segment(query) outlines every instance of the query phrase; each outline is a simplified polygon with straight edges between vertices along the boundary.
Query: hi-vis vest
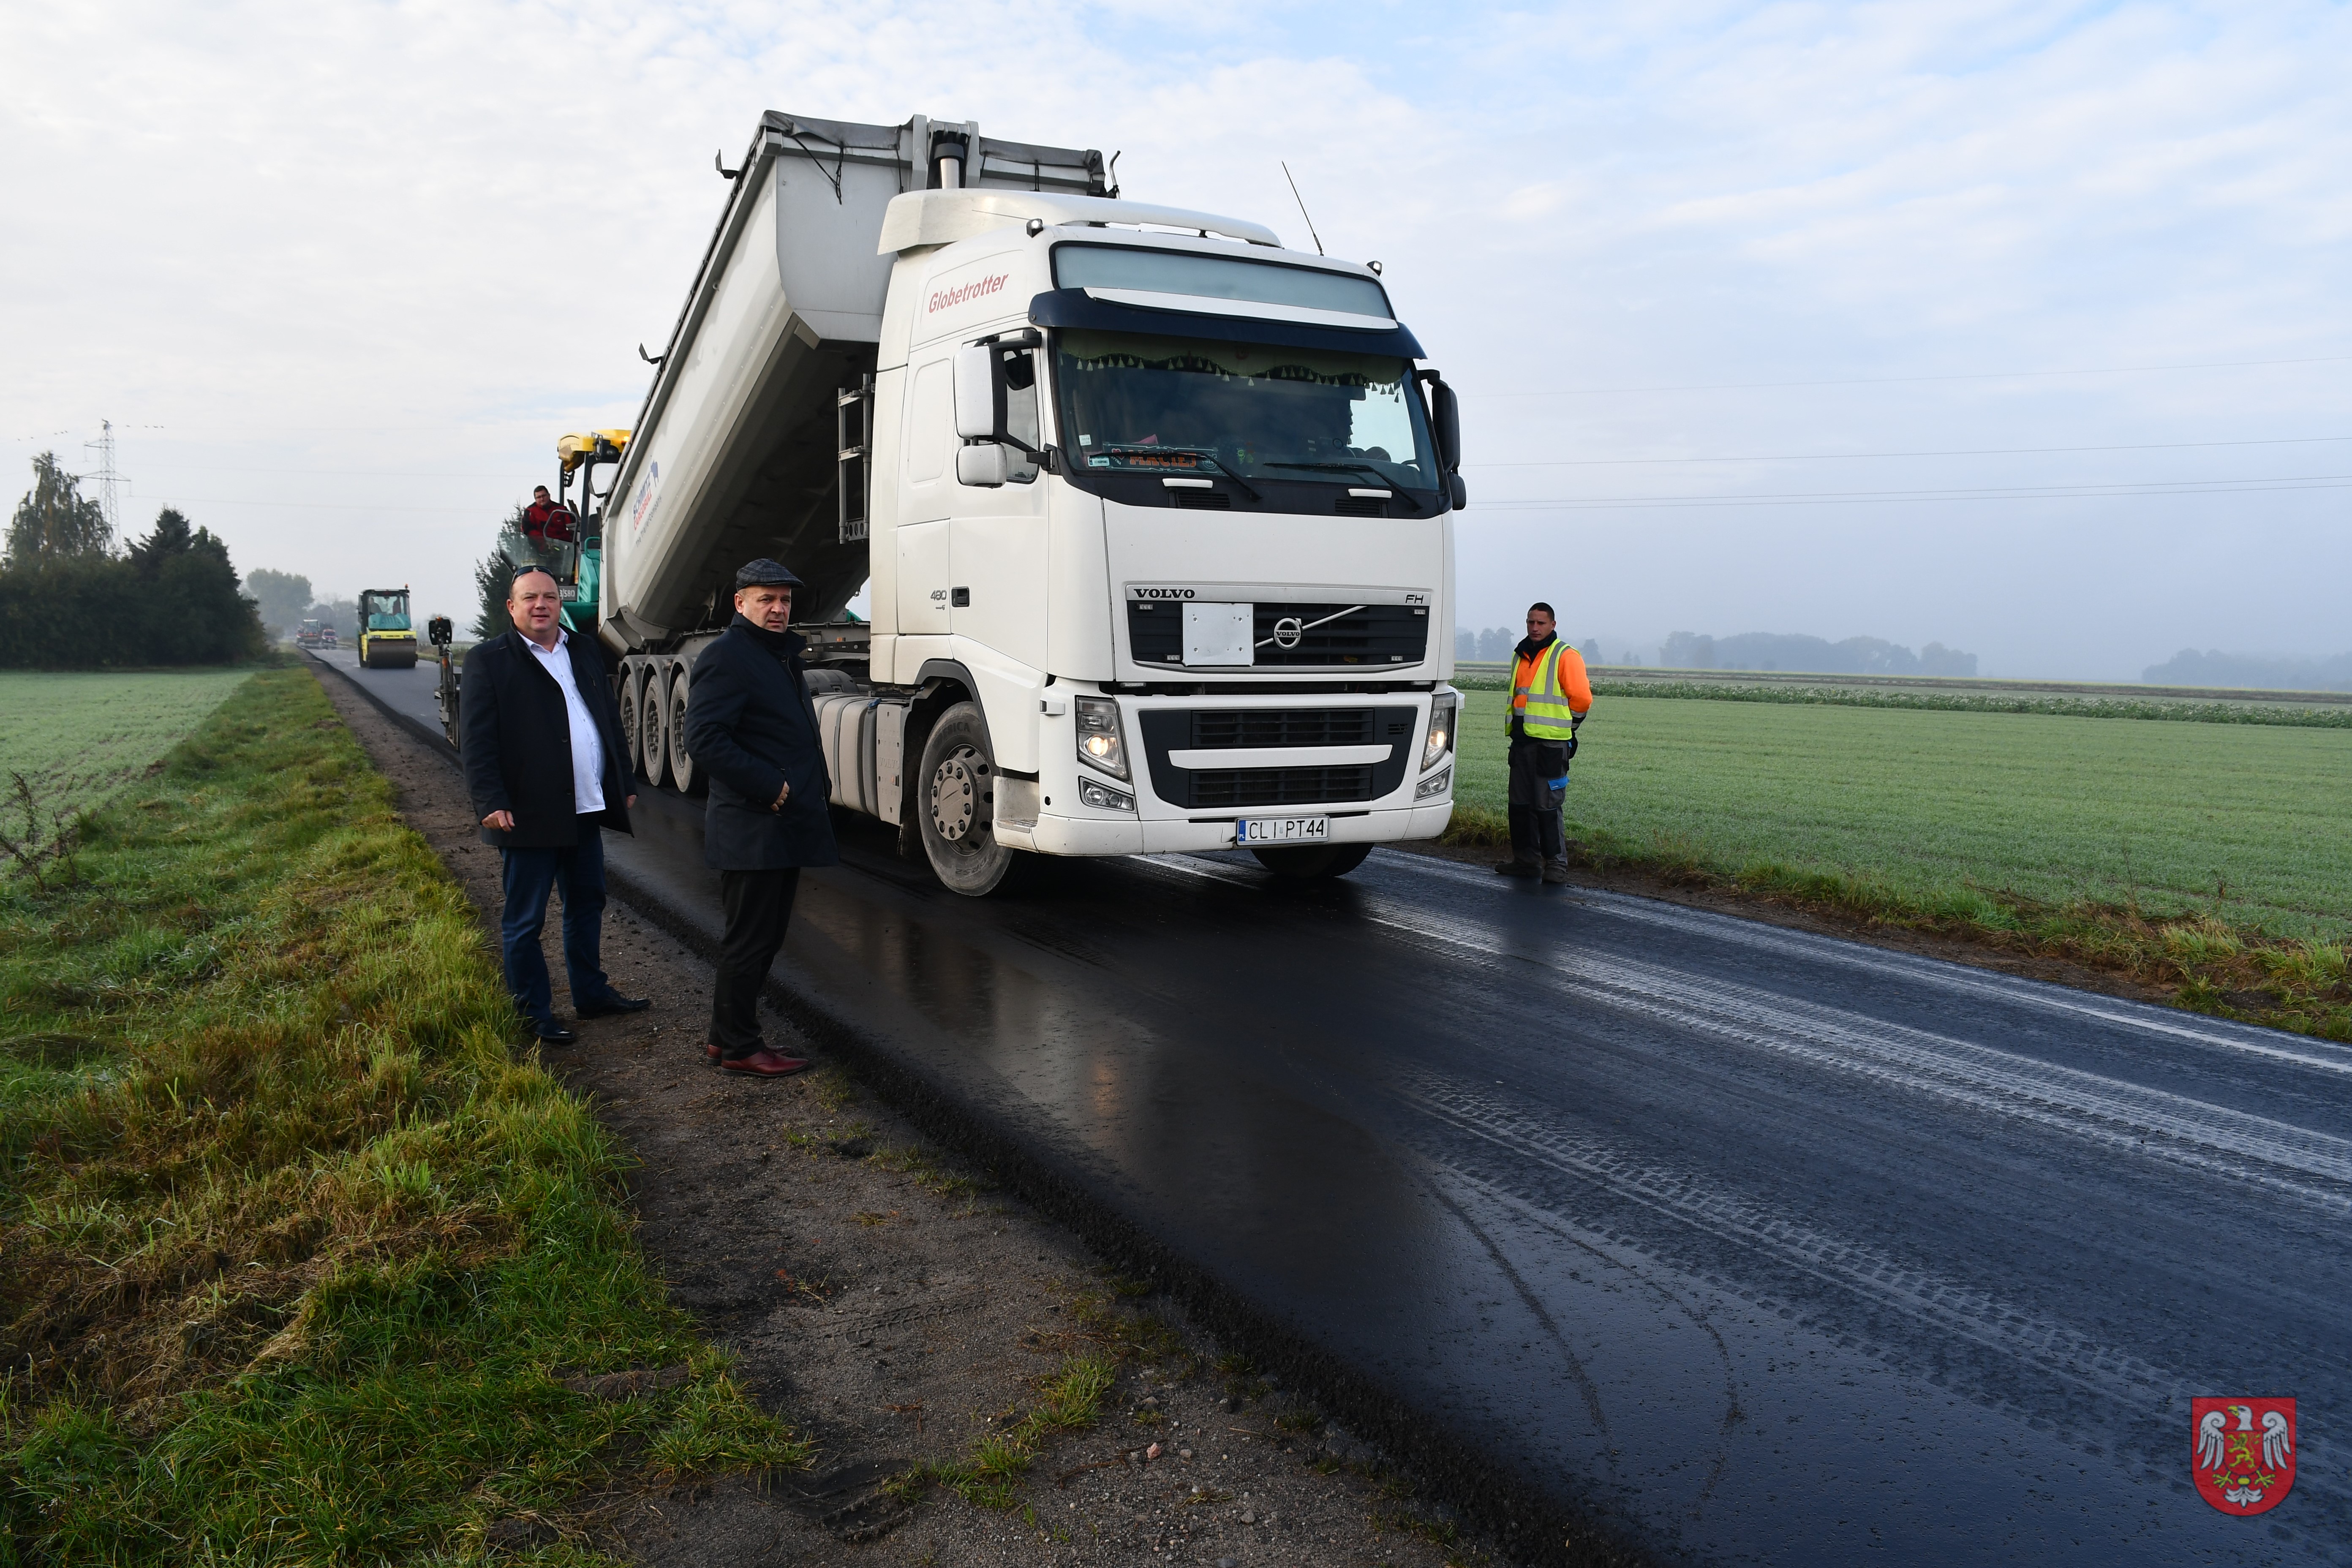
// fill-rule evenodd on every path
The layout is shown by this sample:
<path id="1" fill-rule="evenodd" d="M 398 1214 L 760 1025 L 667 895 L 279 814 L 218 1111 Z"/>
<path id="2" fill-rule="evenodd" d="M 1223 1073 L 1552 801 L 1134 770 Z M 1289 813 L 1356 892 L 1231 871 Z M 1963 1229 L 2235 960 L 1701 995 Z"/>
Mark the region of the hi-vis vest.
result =
<path id="1" fill-rule="evenodd" d="M 1571 646 L 1558 637 L 1534 659 L 1532 668 L 1527 671 L 1527 684 L 1514 684 L 1512 705 L 1506 714 L 1506 732 L 1514 715 L 1523 720 L 1523 732 L 1532 739 L 1563 741 L 1572 736 L 1574 714 L 1559 688 L 1558 667 L 1561 653 Z M 1515 682 L 1525 660 L 1514 656 Z"/>

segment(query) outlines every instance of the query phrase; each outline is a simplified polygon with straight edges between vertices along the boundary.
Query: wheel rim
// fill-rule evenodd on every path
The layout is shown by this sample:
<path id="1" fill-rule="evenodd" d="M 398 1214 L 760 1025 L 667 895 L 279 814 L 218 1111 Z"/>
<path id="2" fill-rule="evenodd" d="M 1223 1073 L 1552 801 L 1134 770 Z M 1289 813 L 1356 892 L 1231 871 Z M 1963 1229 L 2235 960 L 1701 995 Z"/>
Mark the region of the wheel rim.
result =
<path id="1" fill-rule="evenodd" d="M 628 761 L 627 773 L 635 774 L 642 750 L 639 738 L 640 721 L 635 682 L 624 682 L 623 700 L 619 704 L 624 740 Z"/>
<path id="2" fill-rule="evenodd" d="M 672 685 L 665 731 L 673 780 L 680 789 L 690 788 L 693 775 L 693 763 L 684 741 L 684 722 L 688 703 L 688 690 L 683 681 Z"/>
<path id="3" fill-rule="evenodd" d="M 934 832 L 946 843 L 961 847 L 977 826 L 981 791 L 979 752 L 970 745 L 961 745 L 942 759 L 934 771 L 929 786 L 929 816 Z"/>
<path id="4" fill-rule="evenodd" d="M 657 786 L 664 784 L 667 774 L 665 738 L 662 731 L 662 713 L 656 679 L 649 679 L 641 696 L 640 724 L 645 775 L 648 782 Z"/>

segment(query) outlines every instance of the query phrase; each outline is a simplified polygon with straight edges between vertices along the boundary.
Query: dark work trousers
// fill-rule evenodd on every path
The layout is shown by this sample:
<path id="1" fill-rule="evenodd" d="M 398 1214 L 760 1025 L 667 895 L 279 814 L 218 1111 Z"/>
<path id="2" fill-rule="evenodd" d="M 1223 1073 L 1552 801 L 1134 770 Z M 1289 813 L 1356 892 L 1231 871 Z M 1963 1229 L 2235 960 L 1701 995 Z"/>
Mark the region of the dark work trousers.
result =
<path id="1" fill-rule="evenodd" d="M 550 975 L 541 946 L 550 893 L 561 893 L 566 969 L 574 1006 L 601 1000 L 611 993 L 610 984 L 601 967 L 601 923 L 606 895 L 600 824 L 593 816 L 578 819 L 578 841 L 573 847 L 503 848 L 503 907 L 500 927 L 503 964 L 509 990 L 520 1010 L 538 1026 L 553 1024 Z"/>
<path id="2" fill-rule="evenodd" d="M 722 871 L 721 879 L 725 929 L 716 976 L 709 1042 L 719 1047 L 724 1059 L 741 1059 L 764 1047 L 757 1010 L 763 984 L 785 938 L 800 876 L 799 867 L 779 869 Z"/>
<path id="3" fill-rule="evenodd" d="M 1565 859 L 1562 817 L 1569 765 L 1567 747 L 1564 742 L 1513 736 L 1508 750 L 1508 821 L 1514 859 L 1529 866 Z"/>

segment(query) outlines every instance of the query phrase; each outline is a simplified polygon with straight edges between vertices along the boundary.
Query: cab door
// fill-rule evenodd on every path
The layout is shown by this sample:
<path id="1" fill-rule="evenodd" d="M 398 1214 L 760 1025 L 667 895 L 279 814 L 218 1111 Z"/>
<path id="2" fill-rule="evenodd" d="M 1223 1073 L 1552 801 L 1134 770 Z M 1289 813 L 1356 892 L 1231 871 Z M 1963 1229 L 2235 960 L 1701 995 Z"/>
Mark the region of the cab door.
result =
<path id="1" fill-rule="evenodd" d="M 1009 449 L 1010 476 L 1003 487 L 956 486 L 949 551 L 950 611 L 953 631 L 1020 665 L 1041 671 L 1045 668 L 1048 616 L 1045 486 L 1033 460 Z M 1025 350 L 1007 356 L 1007 428 L 1031 447 L 1043 447 L 1046 438 L 1039 395 L 1038 350 Z"/>
<path id="2" fill-rule="evenodd" d="M 945 635 L 950 630 L 950 516 L 957 488 L 952 474 L 953 434 L 950 365 L 947 348 L 939 348 L 930 361 L 911 366 L 900 437 L 899 515 L 895 531 L 898 628 L 900 635 Z"/>

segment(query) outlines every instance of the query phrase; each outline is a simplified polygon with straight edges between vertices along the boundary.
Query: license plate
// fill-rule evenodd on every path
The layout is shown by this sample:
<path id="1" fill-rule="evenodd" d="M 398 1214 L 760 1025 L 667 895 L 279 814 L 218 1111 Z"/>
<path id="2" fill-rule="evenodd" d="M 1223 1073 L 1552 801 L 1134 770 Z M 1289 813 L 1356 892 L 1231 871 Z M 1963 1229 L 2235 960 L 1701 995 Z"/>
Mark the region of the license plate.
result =
<path id="1" fill-rule="evenodd" d="M 1236 844 L 1241 845 L 1316 843 L 1328 841 L 1329 818 L 1323 816 L 1243 819 L 1236 823 Z"/>

